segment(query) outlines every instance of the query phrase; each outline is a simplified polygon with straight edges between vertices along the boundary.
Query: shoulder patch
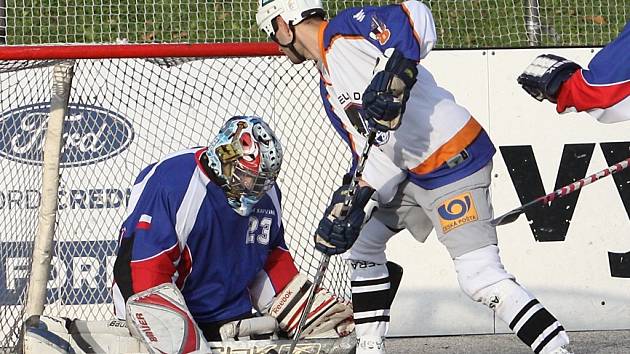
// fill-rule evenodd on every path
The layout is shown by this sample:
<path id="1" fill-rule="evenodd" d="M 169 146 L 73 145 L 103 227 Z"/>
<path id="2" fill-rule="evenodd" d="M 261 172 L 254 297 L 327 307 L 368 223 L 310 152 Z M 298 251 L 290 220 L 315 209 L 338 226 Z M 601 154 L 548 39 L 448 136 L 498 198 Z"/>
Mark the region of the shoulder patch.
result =
<path id="1" fill-rule="evenodd" d="M 363 9 L 362 9 L 354 15 L 353 14 L 353 18 L 359 22 L 362 22 L 365 18 L 366 16 Z"/>
<path id="2" fill-rule="evenodd" d="M 378 41 L 381 45 L 385 45 L 391 36 L 391 32 L 387 27 L 384 22 L 377 18 L 376 15 L 372 15 L 371 20 L 371 27 L 370 38 Z"/>

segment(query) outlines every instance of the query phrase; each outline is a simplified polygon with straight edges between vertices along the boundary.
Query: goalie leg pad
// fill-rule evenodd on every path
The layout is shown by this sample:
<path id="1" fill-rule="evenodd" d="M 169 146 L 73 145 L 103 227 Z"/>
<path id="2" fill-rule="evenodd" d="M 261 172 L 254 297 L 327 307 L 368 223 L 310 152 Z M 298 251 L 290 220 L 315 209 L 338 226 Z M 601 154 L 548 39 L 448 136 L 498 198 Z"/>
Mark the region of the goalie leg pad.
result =
<path id="1" fill-rule="evenodd" d="M 347 320 L 352 318 L 352 305 L 339 299 L 325 289 L 320 288 L 316 290 L 314 301 L 306 320 L 302 334 L 302 338 L 319 334 L 335 329 L 338 335 L 343 336 L 352 331 L 352 326 L 348 324 Z M 269 310 L 269 315 L 277 319 L 279 327 L 282 331 L 286 332 L 289 337 L 293 337 L 297 328 L 303 310 L 306 305 L 310 288 L 312 284 L 304 275 L 298 274 L 276 297 Z"/>
<path id="2" fill-rule="evenodd" d="M 222 341 L 235 340 L 239 339 L 240 337 L 244 337 L 260 335 L 264 335 L 271 337 L 276 332 L 278 325 L 276 319 L 270 316 L 262 316 L 260 317 L 255 317 L 229 322 L 220 327 L 219 331 Z"/>
<path id="3" fill-rule="evenodd" d="M 137 339 L 131 336 L 124 321 L 113 320 L 105 321 L 85 321 L 76 319 L 72 320 L 62 317 L 39 316 L 39 320 L 26 323 L 22 348 L 24 353 L 56 353 L 60 354 L 77 353 L 132 353 L 146 352 L 142 343 Z"/>
<path id="4" fill-rule="evenodd" d="M 187 353 L 200 350 L 209 352 L 204 336 L 191 315 L 179 290 L 172 284 L 163 284 L 134 295 L 129 298 L 126 305 L 127 321 L 128 326 L 133 336 L 143 341 L 150 353 Z"/>
<path id="5" fill-rule="evenodd" d="M 491 245 L 462 255 L 454 260 L 460 286 L 465 293 L 475 301 L 480 302 L 492 309 L 500 319 L 507 323 L 517 336 L 536 353 L 546 353 L 561 346 L 569 343 L 568 337 L 559 321 L 542 306 L 535 297 L 515 281 L 513 276 L 506 272 L 500 260 L 497 246 Z"/>

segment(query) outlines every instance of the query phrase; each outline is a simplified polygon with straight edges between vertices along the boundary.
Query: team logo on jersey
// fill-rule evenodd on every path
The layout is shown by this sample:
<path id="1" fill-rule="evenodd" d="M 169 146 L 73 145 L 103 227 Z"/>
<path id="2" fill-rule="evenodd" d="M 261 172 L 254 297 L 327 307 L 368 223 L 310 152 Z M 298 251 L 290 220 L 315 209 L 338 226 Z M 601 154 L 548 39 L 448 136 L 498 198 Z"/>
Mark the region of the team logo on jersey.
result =
<path id="1" fill-rule="evenodd" d="M 380 146 L 386 144 L 388 141 L 390 137 L 390 131 L 383 132 L 381 131 L 377 131 L 376 133 L 375 140 L 375 144 L 376 146 Z"/>
<path id="2" fill-rule="evenodd" d="M 466 192 L 445 201 L 437 208 L 442 229 L 445 234 L 454 229 L 465 224 L 478 220 L 478 214 L 475 207 L 472 196 L 470 192 Z"/>
<path id="3" fill-rule="evenodd" d="M 357 20 L 358 22 L 362 22 L 365 18 L 365 14 L 363 9 L 362 8 L 359 12 L 354 15 L 353 14 L 353 18 Z"/>
<path id="4" fill-rule="evenodd" d="M 371 21 L 371 31 L 369 35 L 371 39 L 376 40 L 382 45 L 386 44 L 391 36 L 391 32 L 383 22 L 373 15 Z"/>

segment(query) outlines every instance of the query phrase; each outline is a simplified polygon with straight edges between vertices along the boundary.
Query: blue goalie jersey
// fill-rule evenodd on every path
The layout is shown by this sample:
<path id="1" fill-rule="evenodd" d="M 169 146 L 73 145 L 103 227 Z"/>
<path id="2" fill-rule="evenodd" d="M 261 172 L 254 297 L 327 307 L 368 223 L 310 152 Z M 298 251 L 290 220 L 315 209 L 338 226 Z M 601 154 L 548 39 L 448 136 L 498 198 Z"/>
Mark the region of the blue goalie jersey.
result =
<path id="1" fill-rule="evenodd" d="M 257 274 L 263 269 L 271 251 L 277 249 L 286 250 L 281 219 L 280 192 L 276 184 L 257 204 L 249 216 L 241 216 L 231 208 L 222 189 L 212 182 L 201 165 L 200 158 L 206 148 L 196 148 L 175 153 L 144 169 L 138 177 L 132 189 L 125 221 L 122 225 L 118 255 L 114 269 L 115 283 L 113 289 L 114 302 L 117 317 L 124 318 L 124 303 L 131 295 L 167 282 L 174 283 L 181 291 L 191 314 L 198 323 L 209 323 L 229 319 L 251 312 L 252 307 L 248 287 Z"/>

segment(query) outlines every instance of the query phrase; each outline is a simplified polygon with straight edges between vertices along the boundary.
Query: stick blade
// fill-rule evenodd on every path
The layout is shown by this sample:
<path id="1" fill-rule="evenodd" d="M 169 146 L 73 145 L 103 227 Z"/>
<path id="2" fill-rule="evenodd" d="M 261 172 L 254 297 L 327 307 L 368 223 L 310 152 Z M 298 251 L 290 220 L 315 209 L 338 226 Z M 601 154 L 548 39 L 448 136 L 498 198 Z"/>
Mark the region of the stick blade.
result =
<path id="1" fill-rule="evenodd" d="M 248 340 L 244 341 L 208 342 L 211 349 L 211 353 L 234 353 L 238 352 L 249 353 L 267 353 L 288 354 L 292 341 L 290 340 Z M 302 339 L 295 349 L 294 354 L 353 354 L 356 346 L 356 337 L 354 332 L 348 336 L 340 338 L 330 338 Z"/>
<path id="2" fill-rule="evenodd" d="M 492 226 L 499 226 L 511 223 L 517 220 L 519 216 L 523 213 L 523 209 L 521 208 L 517 208 L 492 220 L 490 222 Z"/>

